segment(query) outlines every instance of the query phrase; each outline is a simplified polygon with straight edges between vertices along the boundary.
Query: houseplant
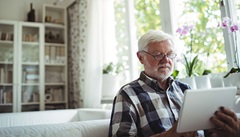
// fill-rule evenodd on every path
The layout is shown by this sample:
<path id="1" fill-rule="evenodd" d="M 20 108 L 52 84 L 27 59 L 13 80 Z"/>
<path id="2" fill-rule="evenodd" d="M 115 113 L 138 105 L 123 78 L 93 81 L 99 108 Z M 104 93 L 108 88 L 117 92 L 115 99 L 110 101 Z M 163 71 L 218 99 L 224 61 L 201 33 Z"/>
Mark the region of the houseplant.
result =
<path id="1" fill-rule="evenodd" d="M 192 31 L 194 27 L 193 25 L 185 25 L 182 27 L 180 27 L 175 31 L 180 34 L 181 37 L 188 36 L 190 36 L 190 42 L 189 46 L 190 48 L 184 55 L 183 53 L 184 60 L 184 64 L 187 77 L 191 77 L 197 74 L 194 71 L 194 67 L 195 69 L 198 62 L 198 55 L 193 56 L 192 45 L 193 47 L 193 36 Z"/>
<path id="2" fill-rule="evenodd" d="M 123 69 L 123 68 L 122 64 L 118 63 L 119 64 L 115 64 L 112 62 L 109 63 L 104 65 L 103 68 L 103 74 L 110 74 L 115 75 L 120 73 Z"/>
<path id="3" fill-rule="evenodd" d="M 196 66 L 197 59 L 197 57 L 198 59 L 197 54 L 193 59 L 192 61 L 192 47 L 193 43 L 192 38 L 193 36 L 191 32 L 192 32 L 193 26 L 194 25 L 184 25 L 183 27 L 179 27 L 176 31 L 179 35 L 180 33 L 180 37 L 183 37 L 187 35 L 190 35 L 190 50 L 188 51 L 184 54 L 183 55 L 184 59 L 183 64 L 184 64 L 187 77 L 179 80 L 186 83 L 188 83 L 194 90 L 196 87 L 196 83 L 194 77 L 191 76 L 193 76 L 193 72 L 195 71 L 193 71 L 195 64 Z"/>
<path id="4" fill-rule="evenodd" d="M 237 87 L 239 92 L 240 92 L 240 65 L 239 61 L 238 46 L 238 38 L 237 33 L 239 33 L 239 29 L 240 25 L 238 23 L 234 23 L 229 17 L 225 17 L 222 19 L 222 23 L 218 25 L 222 27 L 222 29 L 228 29 L 229 35 L 233 38 L 234 50 L 234 59 L 235 59 L 234 63 L 235 66 L 231 68 L 229 72 L 228 71 L 224 77 L 224 82 L 225 86 L 235 86 Z"/>
<path id="5" fill-rule="evenodd" d="M 184 64 L 187 77 L 183 79 L 180 80 L 187 83 L 193 88 L 200 88 L 211 87 L 210 80 L 210 79 L 207 74 L 211 73 L 211 71 L 206 69 L 204 69 L 203 61 L 199 60 L 198 55 L 199 54 L 193 54 L 192 48 L 193 46 L 193 36 L 192 31 L 194 27 L 193 25 L 185 25 L 182 27 L 178 28 L 176 32 L 180 34 L 182 36 L 190 35 L 190 43 L 189 45 L 190 49 L 184 55 L 183 53 L 184 60 Z M 197 77 L 194 76 L 199 76 Z"/>
<path id="6" fill-rule="evenodd" d="M 232 67 L 228 73 L 223 77 L 226 78 L 231 74 L 235 73 L 239 73 L 240 72 L 240 68 L 239 57 L 238 53 L 237 38 L 237 33 L 239 30 L 239 24 L 235 23 L 233 23 L 231 19 L 229 17 L 225 17 L 222 19 L 222 23 L 220 25 L 219 23 L 219 28 L 221 25 L 222 29 L 229 29 L 229 33 L 230 31 L 229 35 L 233 37 L 234 50 L 235 56 L 234 55 L 235 59 L 235 63 L 236 67 Z"/>
<path id="7" fill-rule="evenodd" d="M 102 72 L 103 73 L 102 80 L 102 97 L 113 97 L 116 93 L 118 91 L 120 82 L 119 73 L 123 71 L 123 67 L 121 63 L 118 63 L 116 64 L 112 62 L 111 62 L 107 64 L 104 64 Z"/>

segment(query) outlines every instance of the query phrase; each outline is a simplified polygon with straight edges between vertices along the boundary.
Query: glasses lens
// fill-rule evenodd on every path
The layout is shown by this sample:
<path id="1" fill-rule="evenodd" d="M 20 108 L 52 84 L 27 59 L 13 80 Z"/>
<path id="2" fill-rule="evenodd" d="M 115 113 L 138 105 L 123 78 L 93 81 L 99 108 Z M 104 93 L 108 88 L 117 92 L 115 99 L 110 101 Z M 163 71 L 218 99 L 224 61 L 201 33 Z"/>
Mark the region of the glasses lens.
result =
<path id="1" fill-rule="evenodd" d="M 147 54 L 148 54 L 153 57 L 157 60 L 160 60 L 164 58 L 165 56 L 171 59 L 175 58 L 176 56 L 176 54 L 174 53 L 167 54 L 167 55 L 163 53 L 161 53 L 157 55 L 153 55 L 143 50 L 142 52 L 146 53 Z"/>
<path id="2" fill-rule="evenodd" d="M 174 53 L 170 53 L 172 54 L 168 54 L 167 57 L 172 59 L 176 57 L 176 54 Z"/>
<path id="3" fill-rule="evenodd" d="M 163 54 L 158 54 L 160 55 L 155 55 L 155 59 L 158 60 L 159 60 L 163 59 L 165 55 Z"/>

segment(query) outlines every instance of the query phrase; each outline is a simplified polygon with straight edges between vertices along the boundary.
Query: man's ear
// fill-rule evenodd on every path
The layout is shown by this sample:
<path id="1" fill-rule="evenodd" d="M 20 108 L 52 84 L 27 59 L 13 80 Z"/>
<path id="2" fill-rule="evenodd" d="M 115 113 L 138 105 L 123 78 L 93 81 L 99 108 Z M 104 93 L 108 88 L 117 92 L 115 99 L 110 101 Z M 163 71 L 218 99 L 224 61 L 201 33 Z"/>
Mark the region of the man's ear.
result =
<path id="1" fill-rule="evenodd" d="M 137 54 L 137 56 L 141 64 L 143 64 L 144 58 L 144 56 L 142 55 L 140 51 L 138 51 Z"/>

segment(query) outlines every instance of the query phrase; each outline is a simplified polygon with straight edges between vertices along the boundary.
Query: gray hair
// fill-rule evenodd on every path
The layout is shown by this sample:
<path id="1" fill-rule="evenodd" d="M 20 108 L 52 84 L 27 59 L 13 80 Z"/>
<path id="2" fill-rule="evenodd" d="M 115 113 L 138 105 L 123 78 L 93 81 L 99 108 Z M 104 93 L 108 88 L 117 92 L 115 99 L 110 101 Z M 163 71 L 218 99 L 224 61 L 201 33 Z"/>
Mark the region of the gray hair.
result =
<path id="1" fill-rule="evenodd" d="M 143 35 L 142 35 L 138 41 L 138 51 L 140 51 L 144 49 L 149 43 L 154 42 L 159 42 L 167 40 L 170 40 L 173 45 L 174 45 L 174 41 L 172 36 L 160 30 L 150 30 L 147 32 Z"/>

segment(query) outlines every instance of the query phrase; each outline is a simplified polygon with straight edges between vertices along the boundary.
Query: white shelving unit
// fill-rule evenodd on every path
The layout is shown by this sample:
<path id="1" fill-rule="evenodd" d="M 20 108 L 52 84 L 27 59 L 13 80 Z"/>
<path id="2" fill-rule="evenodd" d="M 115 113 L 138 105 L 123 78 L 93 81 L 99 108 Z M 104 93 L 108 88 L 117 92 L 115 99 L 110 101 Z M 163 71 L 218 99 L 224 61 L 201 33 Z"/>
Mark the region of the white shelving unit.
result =
<path id="1" fill-rule="evenodd" d="M 17 89 L 17 80 L 15 76 L 16 76 L 17 64 L 16 66 L 17 61 L 17 57 L 13 55 L 17 54 L 17 35 L 15 35 L 17 32 L 17 22 L 13 21 L 7 21 L 1 20 L 0 23 L 0 74 L 0 113 L 9 112 L 13 112 L 17 110 L 17 105 L 13 105 L 17 103 L 17 97 L 16 93 Z"/>
<path id="2" fill-rule="evenodd" d="M 19 84 L 18 85 L 18 99 L 20 103 L 18 103 L 18 112 L 27 111 L 35 111 L 44 110 L 44 103 L 43 105 L 44 99 L 44 76 L 44 66 L 43 62 L 44 50 L 44 25 L 41 23 L 39 23 L 19 22 L 18 29 L 19 30 L 18 45 L 19 49 L 18 50 L 18 69 L 17 71 Z"/>
<path id="3" fill-rule="evenodd" d="M 53 5 L 43 5 L 43 23 L 0 20 L 0 113 L 14 112 L 33 111 L 56 109 L 68 109 L 67 78 L 67 32 L 66 9 L 62 7 L 58 7 Z"/>
<path id="4" fill-rule="evenodd" d="M 0 20 L 0 38 L 1 36 L 0 45 L 1 50 L 0 57 L 0 95 L 0 113 L 13 112 L 44 110 L 43 103 L 43 87 L 43 74 L 44 70 L 43 61 L 43 53 L 44 29 L 43 24 L 39 23 L 32 23 L 26 22 L 12 21 Z"/>
<path id="5" fill-rule="evenodd" d="M 45 41 L 44 45 L 45 49 L 45 58 L 44 62 L 45 66 L 45 96 L 46 94 L 48 99 L 47 99 L 45 103 L 45 109 L 49 110 L 50 109 L 63 109 L 67 108 L 68 104 L 67 87 L 67 27 L 66 12 L 66 8 L 53 5 L 44 5 L 43 10 L 43 21 L 45 25 Z"/>

